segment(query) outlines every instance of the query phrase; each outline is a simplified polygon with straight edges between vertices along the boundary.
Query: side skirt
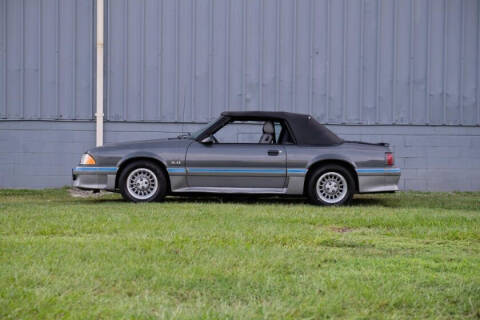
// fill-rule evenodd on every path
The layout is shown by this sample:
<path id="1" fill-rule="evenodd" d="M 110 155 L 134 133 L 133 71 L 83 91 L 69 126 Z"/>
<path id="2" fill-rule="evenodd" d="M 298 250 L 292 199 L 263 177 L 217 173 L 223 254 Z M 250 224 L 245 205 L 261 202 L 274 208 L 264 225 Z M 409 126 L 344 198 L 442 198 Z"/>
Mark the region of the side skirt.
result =
<path id="1" fill-rule="evenodd" d="M 173 193 L 194 193 L 198 192 L 205 193 L 212 193 L 235 194 L 287 194 L 287 188 L 237 188 L 215 187 L 184 187 L 186 188 L 181 188 L 173 190 Z"/>

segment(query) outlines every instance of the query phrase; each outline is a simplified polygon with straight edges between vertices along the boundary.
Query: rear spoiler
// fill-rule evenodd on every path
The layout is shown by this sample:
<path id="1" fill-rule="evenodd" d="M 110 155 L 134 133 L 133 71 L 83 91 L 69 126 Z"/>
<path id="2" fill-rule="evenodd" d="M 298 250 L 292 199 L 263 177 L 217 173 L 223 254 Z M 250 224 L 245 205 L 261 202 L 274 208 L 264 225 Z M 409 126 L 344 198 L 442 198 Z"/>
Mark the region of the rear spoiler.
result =
<path id="1" fill-rule="evenodd" d="M 389 147 L 391 145 L 388 143 L 383 142 L 377 143 L 373 143 L 361 141 L 343 141 L 345 142 L 354 143 L 370 145 L 376 145 L 385 147 Z"/>

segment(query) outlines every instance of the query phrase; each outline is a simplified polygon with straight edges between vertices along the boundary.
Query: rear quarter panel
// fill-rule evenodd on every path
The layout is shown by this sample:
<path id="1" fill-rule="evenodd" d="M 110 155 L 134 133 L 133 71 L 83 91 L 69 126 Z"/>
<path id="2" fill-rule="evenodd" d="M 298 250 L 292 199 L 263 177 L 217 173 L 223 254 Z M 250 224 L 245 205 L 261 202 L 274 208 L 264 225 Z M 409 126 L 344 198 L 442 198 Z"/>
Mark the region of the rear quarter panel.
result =
<path id="1" fill-rule="evenodd" d="M 297 173 L 290 173 L 288 179 L 289 188 L 288 192 L 294 194 L 302 193 L 306 179 L 308 179 L 310 169 L 316 164 L 321 161 L 334 160 L 339 160 L 348 163 L 354 168 L 358 183 L 359 192 L 379 191 L 395 189 L 391 182 L 386 188 L 386 182 L 385 177 L 381 175 L 362 177 L 362 173 L 358 173 L 357 170 L 372 168 L 385 168 L 385 152 L 391 151 L 388 147 L 377 145 L 368 145 L 346 142 L 340 145 L 323 147 L 316 146 L 286 145 L 287 155 L 287 168 L 303 168 L 307 169 L 303 174 Z"/>
<path id="2" fill-rule="evenodd" d="M 350 163 L 354 168 L 383 167 L 384 165 L 384 155 L 387 150 L 384 146 L 363 145 L 359 145 L 348 143 L 344 143 L 336 146 L 327 146 L 323 147 L 317 146 L 309 146 L 287 145 L 287 168 L 309 168 L 316 163 L 323 160 L 341 160 Z"/>

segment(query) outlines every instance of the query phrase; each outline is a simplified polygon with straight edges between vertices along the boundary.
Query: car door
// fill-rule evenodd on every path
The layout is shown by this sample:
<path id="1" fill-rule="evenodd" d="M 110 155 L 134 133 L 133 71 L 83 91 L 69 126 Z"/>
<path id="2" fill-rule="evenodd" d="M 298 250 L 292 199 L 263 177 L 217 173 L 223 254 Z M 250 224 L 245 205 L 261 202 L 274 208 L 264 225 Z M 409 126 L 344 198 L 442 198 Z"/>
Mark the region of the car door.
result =
<path id="1" fill-rule="evenodd" d="M 286 178 L 286 150 L 282 145 L 272 144 L 259 144 L 259 139 L 262 135 L 262 129 L 264 122 L 251 122 L 231 123 L 215 134 L 218 143 L 204 144 L 200 142 L 193 142 L 187 150 L 186 160 L 187 172 L 187 182 L 189 187 L 228 188 L 247 188 L 254 192 L 260 189 L 280 189 L 284 187 Z"/>
<path id="2" fill-rule="evenodd" d="M 187 174 L 187 182 L 190 187 L 244 188 L 283 188 L 285 184 L 286 174 L 286 158 L 285 147 L 278 145 L 246 144 L 213 144 L 207 145 L 197 142 L 193 142 L 188 149 L 186 158 Z"/>

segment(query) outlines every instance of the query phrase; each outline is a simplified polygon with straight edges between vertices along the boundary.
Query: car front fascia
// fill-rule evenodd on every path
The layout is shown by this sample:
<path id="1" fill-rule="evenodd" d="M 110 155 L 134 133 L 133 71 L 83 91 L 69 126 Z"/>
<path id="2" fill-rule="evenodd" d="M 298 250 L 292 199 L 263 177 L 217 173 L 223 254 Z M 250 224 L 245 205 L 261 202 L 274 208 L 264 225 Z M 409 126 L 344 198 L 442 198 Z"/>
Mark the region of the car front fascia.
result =
<path id="1" fill-rule="evenodd" d="M 115 166 L 104 166 L 80 165 L 80 164 L 75 167 L 72 170 L 73 187 L 89 190 L 95 190 L 102 189 L 110 191 L 115 191 L 116 174 L 119 169 Z"/>

